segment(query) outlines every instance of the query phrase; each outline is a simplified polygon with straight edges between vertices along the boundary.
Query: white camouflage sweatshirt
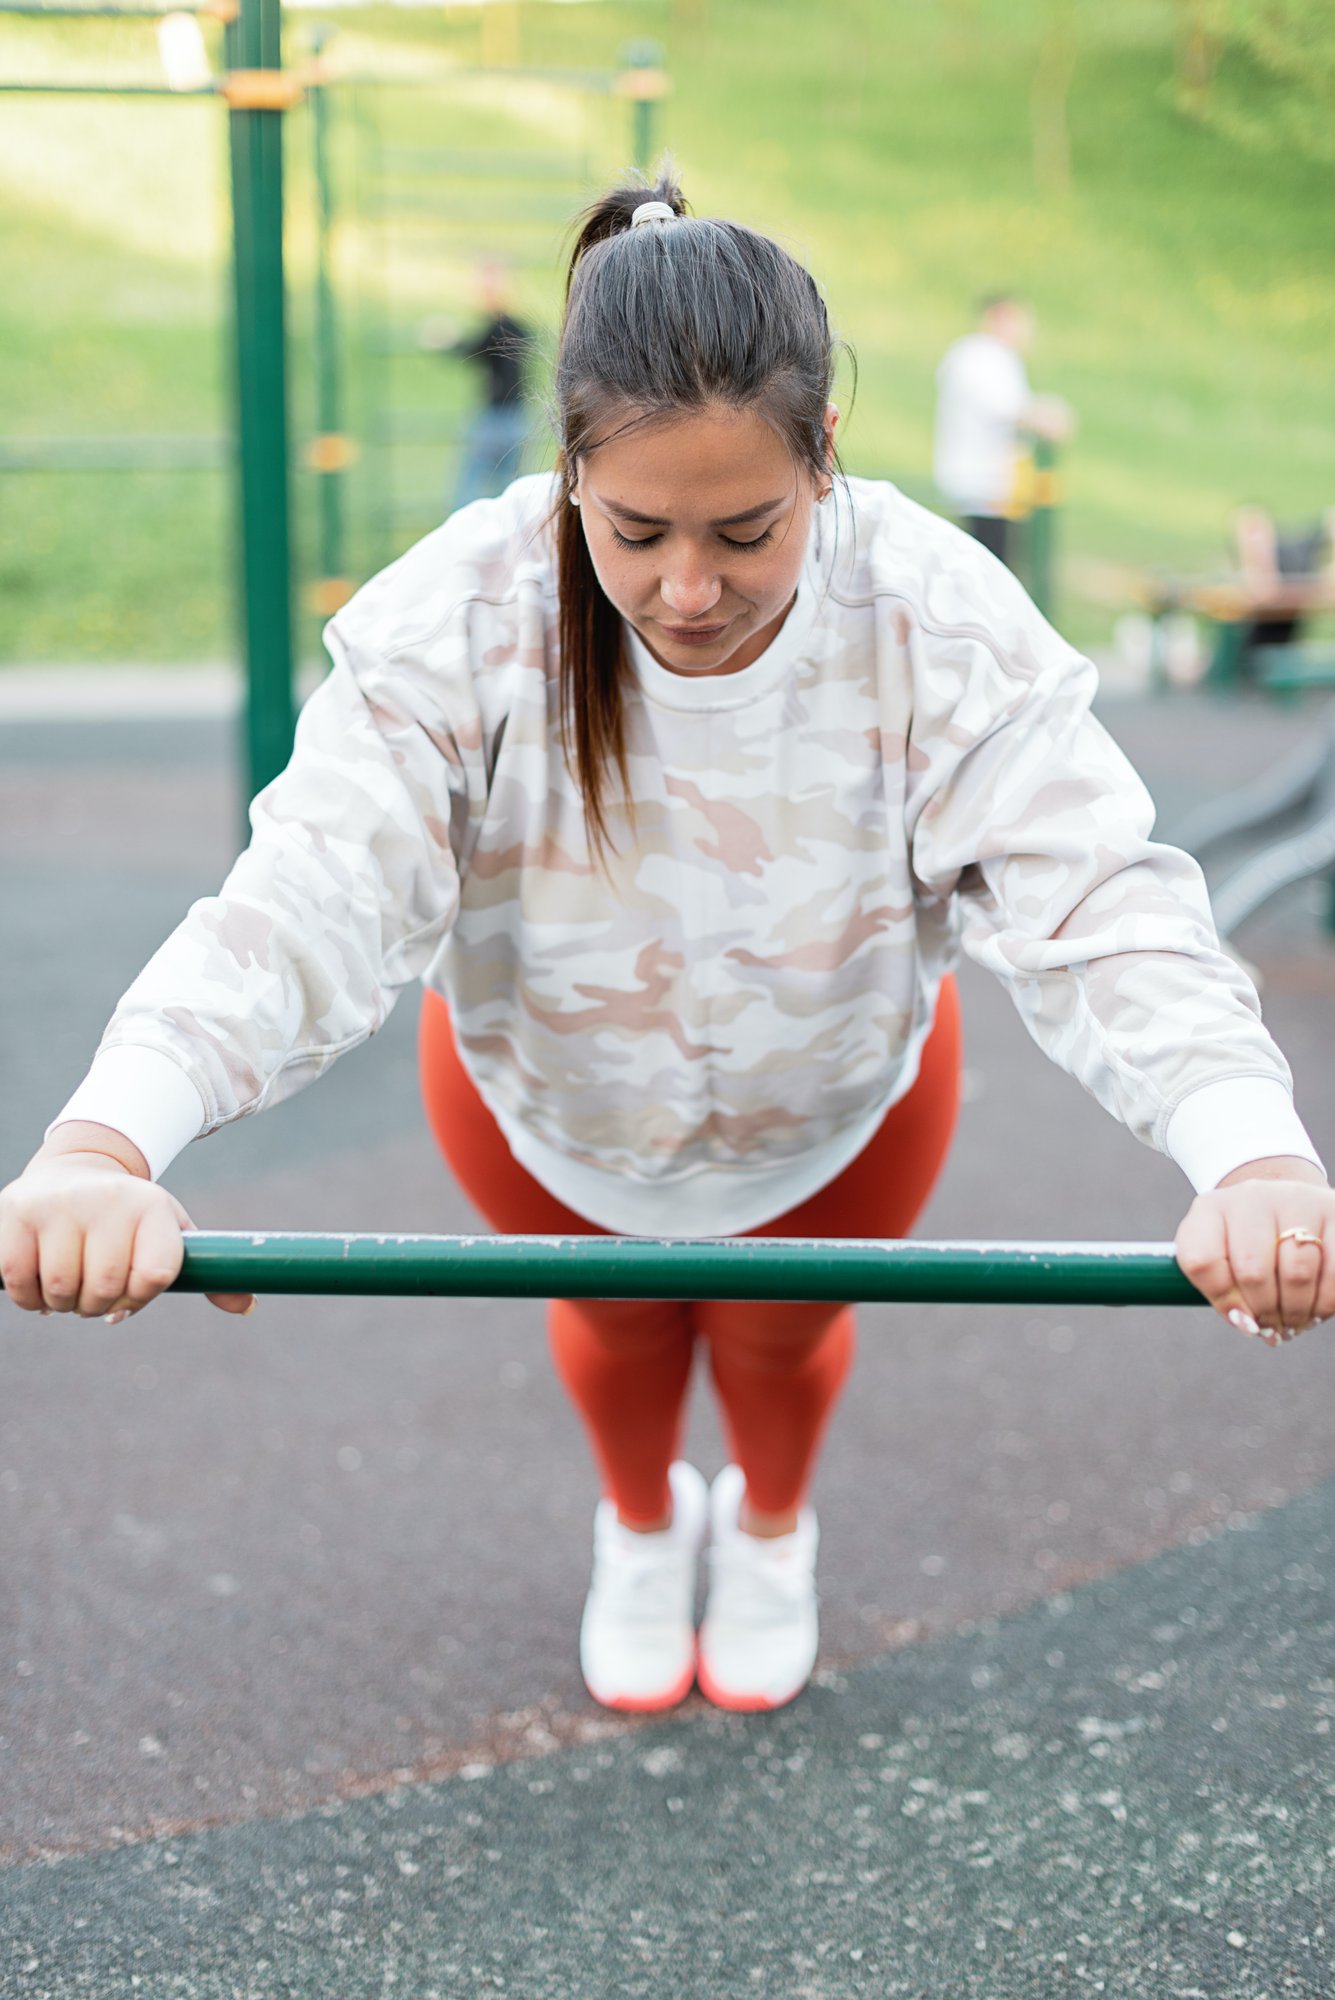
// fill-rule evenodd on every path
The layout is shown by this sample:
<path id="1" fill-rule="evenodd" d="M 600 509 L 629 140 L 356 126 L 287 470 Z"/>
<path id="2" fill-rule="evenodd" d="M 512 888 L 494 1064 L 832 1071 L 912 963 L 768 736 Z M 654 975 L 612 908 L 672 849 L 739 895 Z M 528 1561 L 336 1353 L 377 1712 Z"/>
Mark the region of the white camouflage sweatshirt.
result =
<path id="1" fill-rule="evenodd" d="M 448 997 L 461 1056 L 521 1162 L 568 1205 L 607 1228 L 636 1233 L 736 1233 L 780 1214 L 840 1172 L 913 1080 L 941 978 L 962 950 L 1005 982 L 1033 1039 L 1146 1144 L 1170 1152 L 1199 1189 L 1253 1157 L 1316 1155 L 1292 1107 L 1288 1066 L 1261 1023 L 1255 990 L 1217 944 L 1197 864 L 1152 840 L 1149 796 L 1089 708 L 1096 674 L 1041 617 L 1009 574 L 974 542 L 884 483 L 855 480 L 817 513 L 798 596 L 777 639 L 757 662 L 734 675 L 688 678 L 665 671 L 629 633 L 625 709 L 631 799 L 609 815 L 616 851 L 598 863 L 559 741 L 552 479 L 544 474 L 463 510 L 367 585 L 327 628 L 333 671 L 302 711 L 292 763 L 253 803 L 253 838 L 217 895 L 197 903 L 120 1001 L 87 1080 L 61 1115 L 105 1122 L 136 1141 L 156 1175 L 189 1139 L 287 1098 L 381 1025 L 403 986 L 419 978 Z"/>

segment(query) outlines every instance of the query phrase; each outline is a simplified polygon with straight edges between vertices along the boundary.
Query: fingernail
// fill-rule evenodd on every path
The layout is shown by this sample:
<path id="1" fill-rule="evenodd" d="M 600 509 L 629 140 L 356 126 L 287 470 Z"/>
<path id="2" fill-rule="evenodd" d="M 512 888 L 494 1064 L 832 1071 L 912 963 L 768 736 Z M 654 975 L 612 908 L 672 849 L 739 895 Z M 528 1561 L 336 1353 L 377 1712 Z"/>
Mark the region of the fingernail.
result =
<path id="1" fill-rule="evenodd" d="M 242 1316 L 249 1316 L 255 1312 L 258 1303 L 257 1298 L 252 1298 L 250 1303 L 243 1311 Z"/>
<path id="2" fill-rule="evenodd" d="M 114 1326 L 124 1321 L 130 1315 L 127 1308 L 117 1308 L 103 1315 L 104 1322 L 109 1325 Z"/>
<path id="3" fill-rule="evenodd" d="M 1234 1308 L 1227 1315 L 1229 1323 L 1239 1330 L 1249 1335 L 1256 1335 L 1260 1333 L 1261 1329 L 1258 1323 L 1251 1315 L 1241 1308 Z"/>

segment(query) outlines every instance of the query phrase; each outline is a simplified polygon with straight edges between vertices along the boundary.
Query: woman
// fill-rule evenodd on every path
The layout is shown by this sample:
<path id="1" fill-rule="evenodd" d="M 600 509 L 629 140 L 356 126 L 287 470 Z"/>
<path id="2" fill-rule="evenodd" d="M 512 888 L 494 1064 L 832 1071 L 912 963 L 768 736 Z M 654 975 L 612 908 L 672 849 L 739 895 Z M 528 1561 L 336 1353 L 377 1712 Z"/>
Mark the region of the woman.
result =
<path id="1" fill-rule="evenodd" d="M 424 979 L 423 1085 L 432 1126 L 477 1205 L 503 1230 L 894 1235 L 907 1231 L 941 1164 L 953 1119 L 960 1054 L 950 967 L 961 947 L 1007 982 L 1034 1039 L 1143 1140 L 1172 1154 L 1200 1190 L 1177 1239 L 1184 1268 L 1224 1316 L 1273 1342 L 1335 1310 L 1334 1203 L 1249 983 L 1216 944 L 1197 868 L 1149 839 L 1150 801 L 1088 709 L 1094 676 L 978 545 L 880 483 L 842 479 L 835 454 L 834 343 L 814 280 L 773 242 L 733 224 L 688 218 L 677 188 L 615 191 L 589 213 L 572 264 L 557 375 L 559 470 L 464 510 L 365 588 L 328 628 L 333 673 L 304 711 L 291 766 L 254 804 L 254 838 L 217 897 L 198 904 L 121 1001 L 89 1076 L 0 1206 L 0 1269 L 19 1305 L 120 1317 L 161 1291 L 179 1268 L 184 1211 L 151 1181 L 189 1139 L 287 1096 L 377 1027 L 408 980 Z M 580 1655 L 590 1692 L 611 1707 L 661 1709 L 692 1685 L 731 1708 L 775 1707 L 804 1685 L 816 1655 L 815 1521 L 805 1497 L 820 1436 L 851 1359 L 852 1315 L 837 1306 L 555 1302 L 549 1323 L 557 1365 L 588 1426 L 604 1482 Z M 674 1456 L 695 1345 L 704 1343 L 736 1457 L 713 1488 Z M 711 1592 L 698 1640 L 691 1621 L 696 1555 L 710 1536 Z"/>

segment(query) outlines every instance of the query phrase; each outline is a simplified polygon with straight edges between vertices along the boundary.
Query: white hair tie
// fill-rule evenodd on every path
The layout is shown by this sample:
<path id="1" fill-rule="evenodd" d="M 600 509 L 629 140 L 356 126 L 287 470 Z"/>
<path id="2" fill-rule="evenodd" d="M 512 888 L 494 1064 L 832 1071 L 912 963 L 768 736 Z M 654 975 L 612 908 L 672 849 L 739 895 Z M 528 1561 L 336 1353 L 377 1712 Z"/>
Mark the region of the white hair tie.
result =
<path id="1" fill-rule="evenodd" d="M 641 204 L 633 212 L 630 225 L 632 229 L 645 223 L 671 221 L 679 219 L 674 209 L 665 202 L 656 200 Z"/>

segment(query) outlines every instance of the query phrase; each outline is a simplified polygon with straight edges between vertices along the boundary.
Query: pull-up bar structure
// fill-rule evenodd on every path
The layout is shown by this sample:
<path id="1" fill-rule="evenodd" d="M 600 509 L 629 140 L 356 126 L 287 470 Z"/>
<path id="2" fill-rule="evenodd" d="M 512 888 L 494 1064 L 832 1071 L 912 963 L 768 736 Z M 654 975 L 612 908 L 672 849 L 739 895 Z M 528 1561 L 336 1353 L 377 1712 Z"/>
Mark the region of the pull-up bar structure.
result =
<path id="1" fill-rule="evenodd" d="M 190 1232 L 176 1291 L 312 1295 L 627 1298 L 1129 1306 L 1205 1304 L 1176 1262 L 1170 1245 L 1133 1243 L 1013 1243 L 755 1238 L 683 1239 L 621 1237 L 463 1236 Z"/>
<path id="2" fill-rule="evenodd" d="M 310 109 L 316 203 L 316 399 L 319 430 L 306 455 L 308 469 L 320 474 L 320 570 L 313 606 L 325 617 L 349 596 L 355 583 L 344 572 L 342 475 L 356 456 L 355 442 L 343 433 L 337 327 L 330 258 L 333 211 L 329 124 L 332 90 L 384 81 L 406 89 L 411 76 L 360 77 L 332 72 L 319 56 L 329 30 L 315 31 L 309 60 L 285 67 L 280 0 L 77 0 L 0 0 L 0 18 L 173 23 L 183 16 L 222 24 L 223 68 L 215 76 L 204 57 L 201 75 L 175 76 L 164 55 L 165 80 L 0 78 L 0 94 L 215 102 L 227 108 L 231 186 L 237 559 L 242 648 L 246 666 L 244 733 L 245 795 L 247 800 L 283 768 L 291 752 L 295 721 L 288 355 L 284 252 L 284 121 L 304 101 Z M 484 76 L 560 82 L 622 101 L 631 111 L 634 161 L 646 167 L 655 143 L 655 116 L 669 86 L 656 43 L 638 42 L 624 49 L 616 69 L 566 69 L 519 64 L 450 66 L 449 79 Z M 59 441 L 45 452 L 35 440 L 0 440 L 0 471 L 211 468 L 227 455 L 226 440 L 125 438 Z"/>

